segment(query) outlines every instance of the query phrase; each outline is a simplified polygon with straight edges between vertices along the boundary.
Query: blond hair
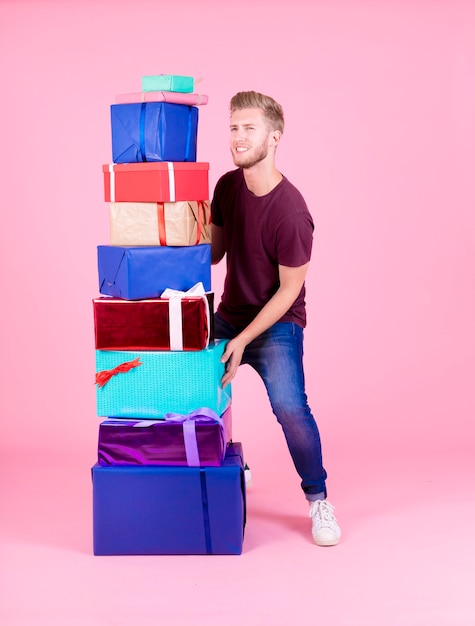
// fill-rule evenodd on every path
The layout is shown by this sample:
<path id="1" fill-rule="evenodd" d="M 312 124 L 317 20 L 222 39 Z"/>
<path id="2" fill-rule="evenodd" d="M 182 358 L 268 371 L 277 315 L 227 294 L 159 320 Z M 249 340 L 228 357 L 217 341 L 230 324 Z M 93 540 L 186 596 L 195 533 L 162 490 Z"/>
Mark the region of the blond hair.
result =
<path id="1" fill-rule="evenodd" d="M 230 109 L 231 115 L 234 111 L 249 108 L 257 108 L 261 110 L 271 130 L 278 130 L 283 134 L 284 126 L 284 116 L 282 106 L 272 98 L 261 93 L 253 91 L 244 91 L 236 93 L 231 99 L 230 104 Z"/>

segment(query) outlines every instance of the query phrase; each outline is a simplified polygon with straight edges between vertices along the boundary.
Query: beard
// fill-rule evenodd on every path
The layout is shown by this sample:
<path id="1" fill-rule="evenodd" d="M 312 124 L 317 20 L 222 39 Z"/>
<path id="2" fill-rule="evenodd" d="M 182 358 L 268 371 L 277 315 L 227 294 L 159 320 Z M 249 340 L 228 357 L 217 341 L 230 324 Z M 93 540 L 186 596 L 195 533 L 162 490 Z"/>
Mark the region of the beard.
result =
<path id="1" fill-rule="evenodd" d="M 268 144 L 266 139 L 262 144 L 254 149 L 247 152 L 241 153 L 232 152 L 233 159 L 236 166 L 245 169 L 251 168 L 252 167 L 266 158 L 268 154 Z"/>

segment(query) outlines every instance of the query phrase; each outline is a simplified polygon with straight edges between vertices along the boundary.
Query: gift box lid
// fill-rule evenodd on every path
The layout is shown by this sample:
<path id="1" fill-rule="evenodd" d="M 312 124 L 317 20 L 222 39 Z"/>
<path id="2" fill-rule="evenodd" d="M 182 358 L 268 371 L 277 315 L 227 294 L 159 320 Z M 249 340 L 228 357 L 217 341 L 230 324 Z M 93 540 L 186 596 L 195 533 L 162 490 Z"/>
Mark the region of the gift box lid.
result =
<path id="1" fill-rule="evenodd" d="M 126 172 L 147 172 L 162 171 L 167 172 L 171 169 L 175 171 L 202 170 L 209 171 L 209 162 L 155 162 L 140 162 L 104 164 L 102 166 L 103 173 L 108 173 L 112 171 L 115 173 Z"/>

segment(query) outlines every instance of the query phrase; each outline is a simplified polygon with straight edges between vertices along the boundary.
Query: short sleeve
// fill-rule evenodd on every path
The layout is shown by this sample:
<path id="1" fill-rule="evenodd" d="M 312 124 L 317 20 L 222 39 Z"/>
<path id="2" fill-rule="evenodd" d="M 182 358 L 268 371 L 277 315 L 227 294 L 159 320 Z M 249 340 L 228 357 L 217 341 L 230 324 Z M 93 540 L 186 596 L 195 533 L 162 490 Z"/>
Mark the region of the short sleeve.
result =
<path id="1" fill-rule="evenodd" d="M 279 265 L 290 267 L 297 267 L 304 265 L 310 261 L 312 251 L 314 226 L 312 218 L 307 209 L 287 216 L 281 223 L 278 228 L 276 237 L 277 257 Z"/>

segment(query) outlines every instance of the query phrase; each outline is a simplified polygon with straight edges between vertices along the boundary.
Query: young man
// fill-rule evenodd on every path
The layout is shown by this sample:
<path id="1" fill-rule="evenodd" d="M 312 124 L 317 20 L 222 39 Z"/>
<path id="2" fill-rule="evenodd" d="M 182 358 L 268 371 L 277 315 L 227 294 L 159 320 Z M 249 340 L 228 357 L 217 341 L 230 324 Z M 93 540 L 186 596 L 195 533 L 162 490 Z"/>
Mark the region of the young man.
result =
<path id="1" fill-rule="evenodd" d="M 326 498 L 326 472 L 322 464 L 320 436 L 315 420 L 308 405 L 305 391 L 303 365 L 303 332 L 306 322 L 304 281 L 311 255 L 313 235 L 313 221 L 301 193 L 275 168 L 275 153 L 284 129 L 284 121 L 282 107 L 271 98 L 253 91 L 237 93 L 230 101 L 230 148 L 236 169 L 223 175 L 217 183 L 212 202 L 212 249 L 213 263 L 218 263 L 226 254 L 227 270 L 222 298 L 215 316 L 215 337 L 229 339 L 222 359 L 227 365 L 222 381 L 223 387 L 232 380 L 240 363 L 247 363 L 255 369 L 264 381 L 273 411 L 282 428 L 306 498 L 309 502 L 313 539 L 319 545 L 326 546 L 338 544 L 341 534 L 331 505 Z"/>

